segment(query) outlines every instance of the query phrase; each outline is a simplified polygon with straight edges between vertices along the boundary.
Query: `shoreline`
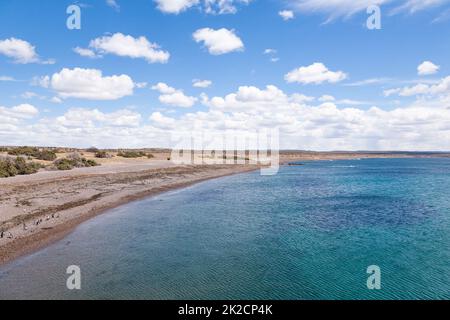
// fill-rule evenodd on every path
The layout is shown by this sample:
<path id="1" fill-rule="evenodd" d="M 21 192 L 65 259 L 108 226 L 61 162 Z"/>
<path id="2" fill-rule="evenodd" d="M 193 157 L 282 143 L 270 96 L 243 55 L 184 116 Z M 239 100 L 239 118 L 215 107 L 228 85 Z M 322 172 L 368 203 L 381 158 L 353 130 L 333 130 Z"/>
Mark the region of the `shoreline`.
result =
<path id="1" fill-rule="evenodd" d="M 67 236 L 80 224 L 121 205 L 170 191 L 183 188 L 212 179 L 259 170 L 262 167 L 255 165 L 213 165 L 191 166 L 171 166 L 153 163 L 143 167 L 121 166 L 102 167 L 85 170 L 37 174 L 29 176 L 20 176 L 0 181 L 0 213 L 4 210 L 0 218 L 0 230 L 6 231 L 0 240 L 0 266 L 37 251 Z M 295 154 L 284 155 L 280 156 L 280 167 L 294 162 L 305 161 L 347 160 L 381 158 L 423 158 L 418 156 L 387 154 L 380 155 L 354 153 L 350 154 L 314 154 L 313 157 Z M 438 154 L 424 158 L 438 158 Z M 10 232 L 14 235 L 12 239 L 7 238 Z"/>
<path id="2" fill-rule="evenodd" d="M 188 187 L 206 181 L 259 170 L 260 166 L 240 166 L 226 167 L 209 166 L 206 168 L 207 176 L 196 175 L 197 172 L 193 171 L 186 181 L 172 183 L 155 186 L 136 192 L 114 193 L 102 199 L 99 204 L 97 199 L 96 199 L 76 207 L 65 210 L 57 211 L 57 216 L 55 219 L 41 222 L 40 226 L 30 230 L 23 230 L 20 233 L 21 226 L 15 226 L 4 233 L 15 232 L 16 238 L 10 240 L 0 244 L 0 266 L 5 265 L 19 258 L 38 251 L 62 239 L 71 233 L 76 227 L 85 222 L 112 209 L 131 202 L 140 200 L 158 195 L 167 192 Z M 77 211 L 79 213 L 72 216 L 73 211 Z M 182 167 L 175 167 L 172 169 L 179 169 Z"/>

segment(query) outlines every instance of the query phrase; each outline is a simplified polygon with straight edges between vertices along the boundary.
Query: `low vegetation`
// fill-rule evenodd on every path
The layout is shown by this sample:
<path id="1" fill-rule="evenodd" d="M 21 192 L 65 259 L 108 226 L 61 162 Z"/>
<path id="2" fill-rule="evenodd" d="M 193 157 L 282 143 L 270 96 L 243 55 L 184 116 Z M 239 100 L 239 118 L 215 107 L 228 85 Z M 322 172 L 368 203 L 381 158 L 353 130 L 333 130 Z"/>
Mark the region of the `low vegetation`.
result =
<path id="1" fill-rule="evenodd" d="M 108 158 L 112 158 L 112 154 L 111 156 L 108 152 L 104 151 L 98 151 L 95 153 L 95 157 L 97 158 L 104 159 Z"/>
<path id="2" fill-rule="evenodd" d="M 16 147 L 18 148 L 13 148 L 8 150 L 8 154 L 14 156 L 26 156 L 30 158 L 34 158 L 38 160 L 50 161 L 54 161 L 57 157 L 56 153 L 54 151 L 46 149 L 42 150 L 39 149 L 35 147 Z"/>
<path id="3" fill-rule="evenodd" d="M 119 151 L 117 155 L 117 156 L 125 158 L 138 158 L 147 156 L 148 155 L 144 152 L 140 151 Z"/>
<path id="4" fill-rule="evenodd" d="M 59 159 L 55 161 L 53 163 L 56 169 L 61 170 L 73 170 L 71 169 L 78 168 L 89 167 L 100 166 L 97 162 L 93 160 L 89 160 L 80 156 L 79 154 L 75 153 L 70 155 L 66 158 Z"/>
<path id="5" fill-rule="evenodd" d="M 0 178 L 12 177 L 18 175 L 26 175 L 36 173 L 43 167 L 39 164 L 34 162 L 27 162 L 25 158 L 21 157 L 16 157 L 15 159 L 9 158 L 0 158 Z"/>

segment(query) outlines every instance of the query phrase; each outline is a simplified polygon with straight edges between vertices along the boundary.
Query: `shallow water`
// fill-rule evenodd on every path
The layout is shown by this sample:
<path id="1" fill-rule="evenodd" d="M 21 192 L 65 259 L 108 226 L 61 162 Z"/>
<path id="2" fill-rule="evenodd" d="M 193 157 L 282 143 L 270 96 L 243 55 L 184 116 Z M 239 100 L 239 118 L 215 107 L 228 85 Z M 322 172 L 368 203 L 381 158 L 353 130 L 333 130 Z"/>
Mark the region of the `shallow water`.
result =
<path id="1" fill-rule="evenodd" d="M 0 298 L 74 299 L 78 298 L 151 299 L 450 299 L 450 159 L 372 159 L 359 161 L 309 162 L 304 166 L 283 167 L 278 175 L 271 177 L 260 176 L 258 172 L 242 174 L 205 182 L 191 187 L 122 206 L 82 224 L 69 236 L 45 249 L 0 268 Z M 66 288 L 66 268 L 70 265 L 79 265 L 82 273 L 82 291 L 71 291 Z M 381 269 L 382 290 L 367 290 L 368 265 L 378 265 Z"/>

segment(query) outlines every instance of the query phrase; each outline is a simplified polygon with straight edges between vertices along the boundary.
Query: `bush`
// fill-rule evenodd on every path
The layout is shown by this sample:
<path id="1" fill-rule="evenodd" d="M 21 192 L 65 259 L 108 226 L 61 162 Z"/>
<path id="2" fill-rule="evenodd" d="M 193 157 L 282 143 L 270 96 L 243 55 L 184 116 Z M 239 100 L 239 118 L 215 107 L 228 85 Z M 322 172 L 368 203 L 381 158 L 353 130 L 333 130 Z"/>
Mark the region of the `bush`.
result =
<path id="1" fill-rule="evenodd" d="M 0 178 L 11 177 L 17 175 L 25 175 L 32 174 L 38 172 L 40 168 L 43 168 L 40 164 L 32 162 L 28 162 L 22 157 L 18 157 L 13 160 L 9 158 L 0 159 Z"/>
<path id="2" fill-rule="evenodd" d="M 154 158 L 154 155 L 152 154 L 147 154 L 147 158 L 150 159 Z"/>
<path id="3" fill-rule="evenodd" d="M 55 167 L 59 170 L 72 170 L 74 167 L 72 162 L 73 161 L 66 158 L 62 159 L 59 159 L 54 162 Z"/>
<path id="4" fill-rule="evenodd" d="M 86 148 L 86 152 L 96 153 L 99 152 L 99 149 L 95 147 L 92 147 L 87 149 Z"/>
<path id="5" fill-rule="evenodd" d="M 18 174 L 18 172 L 12 160 L 8 159 L 0 159 L 0 178 L 12 177 Z"/>
<path id="6" fill-rule="evenodd" d="M 54 161 L 57 157 L 55 152 L 50 150 L 45 150 L 41 151 L 37 148 L 33 147 L 18 147 L 7 151 L 9 155 L 20 156 L 27 156 L 30 160 L 30 156 L 39 160 L 50 161 Z"/>
<path id="7" fill-rule="evenodd" d="M 23 155 L 28 156 L 35 156 L 39 151 L 39 149 L 34 147 L 19 147 L 15 148 L 8 150 L 8 154 L 10 155 L 17 156 Z"/>
<path id="8" fill-rule="evenodd" d="M 68 158 L 59 159 L 55 161 L 54 162 L 54 166 L 59 170 L 71 170 L 75 168 L 91 167 L 100 165 L 97 162 L 93 160 L 89 160 L 81 157 L 77 154 L 72 154 L 67 157 Z"/>
<path id="9" fill-rule="evenodd" d="M 25 159 L 22 157 L 18 157 L 14 160 L 14 164 L 17 170 L 19 175 L 26 175 L 36 173 L 42 167 L 38 163 L 30 162 L 27 163 Z"/>
<path id="10" fill-rule="evenodd" d="M 98 158 L 103 158 L 101 159 L 107 158 L 111 158 L 112 156 L 108 153 L 105 151 L 99 151 L 95 153 L 95 157 Z"/>
<path id="11" fill-rule="evenodd" d="M 118 152 L 117 156 L 125 158 L 138 158 L 146 156 L 146 153 L 139 151 L 119 151 L 119 154 Z"/>
<path id="12" fill-rule="evenodd" d="M 49 161 L 53 161 L 56 160 L 57 156 L 55 152 L 54 151 L 46 150 L 42 150 L 44 151 L 40 151 L 35 154 L 35 158 L 39 160 Z"/>

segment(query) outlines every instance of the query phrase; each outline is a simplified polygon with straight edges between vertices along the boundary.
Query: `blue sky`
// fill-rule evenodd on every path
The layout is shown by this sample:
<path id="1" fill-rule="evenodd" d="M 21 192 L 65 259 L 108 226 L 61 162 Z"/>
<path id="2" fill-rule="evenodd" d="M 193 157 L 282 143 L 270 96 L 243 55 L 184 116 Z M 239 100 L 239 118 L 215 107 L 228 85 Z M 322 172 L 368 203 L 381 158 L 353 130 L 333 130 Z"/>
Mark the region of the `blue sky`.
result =
<path id="1" fill-rule="evenodd" d="M 327 150 L 345 149 L 450 150 L 449 79 L 450 27 L 450 1 L 435 0 L 426 5 L 416 0 L 340 1 L 291 0 L 215 1 L 210 13 L 204 0 L 140 0 L 44 1 L 1 0 L 0 8 L 0 145 L 32 144 L 113 147 L 170 146 L 166 133 L 177 130 L 231 130 L 244 127 L 254 130 L 264 127 L 279 127 L 284 148 Z M 381 7 L 381 30 L 368 30 L 366 7 L 375 3 Z M 73 3 L 81 8 L 81 30 L 68 30 L 66 8 Z M 193 87 L 194 79 L 208 81 L 209 86 Z M 280 11 L 287 11 L 292 18 L 282 18 Z M 75 52 L 75 48 L 84 50 L 85 56 Z"/>

